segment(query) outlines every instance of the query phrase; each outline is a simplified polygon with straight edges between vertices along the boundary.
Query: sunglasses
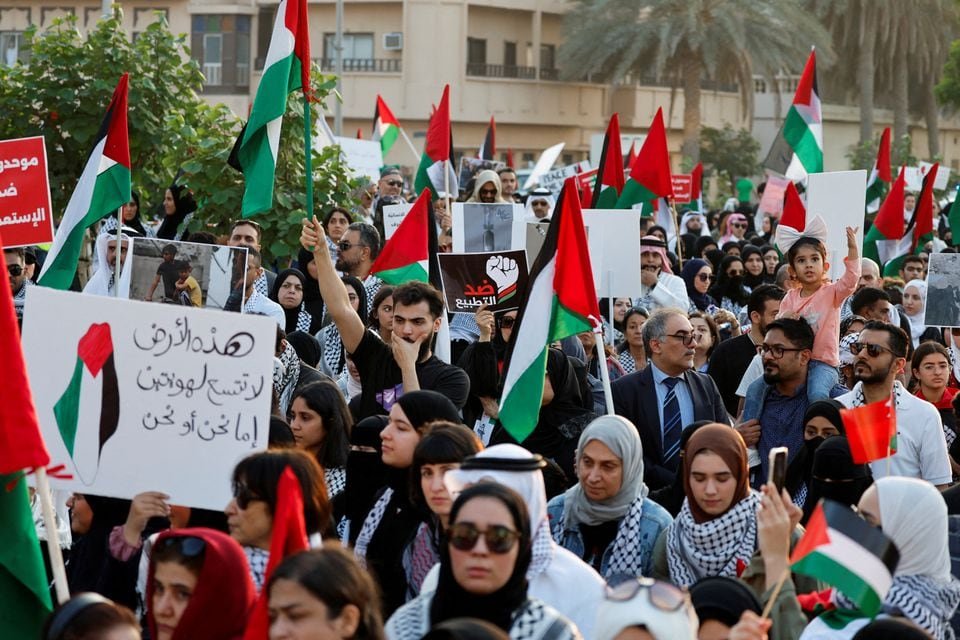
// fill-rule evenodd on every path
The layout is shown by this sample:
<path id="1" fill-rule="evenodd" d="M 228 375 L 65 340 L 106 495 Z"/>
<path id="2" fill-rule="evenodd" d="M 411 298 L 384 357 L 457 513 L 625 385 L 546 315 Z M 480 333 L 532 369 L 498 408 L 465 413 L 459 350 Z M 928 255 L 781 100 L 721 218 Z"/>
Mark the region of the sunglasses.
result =
<path id="1" fill-rule="evenodd" d="M 742 276 L 744 272 L 740 270 L 732 270 L 732 271 L 725 272 L 728 277 L 733 277 Z"/>
<path id="2" fill-rule="evenodd" d="M 887 347 L 876 344 L 871 344 L 857 341 L 850 344 L 850 351 L 854 354 L 858 354 L 865 349 L 870 357 L 877 358 L 882 352 L 888 352 L 892 354 L 896 357 L 900 357 Z"/>
<path id="3" fill-rule="evenodd" d="M 677 611 L 689 601 L 689 596 L 679 588 L 669 583 L 642 577 L 627 579 L 615 585 L 608 585 L 605 590 L 605 599 L 614 602 L 625 602 L 633 600 L 641 591 L 646 591 L 649 602 L 658 610 L 668 612 Z"/>
<path id="4" fill-rule="evenodd" d="M 234 496 L 238 507 L 243 510 L 246 510 L 251 502 L 258 501 L 263 501 L 263 498 L 254 493 L 248 488 L 240 484 L 239 486 L 235 487 Z"/>
<path id="5" fill-rule="evenodd" d="M 200 538 L 192 536 L 171 536 L 160 541 L 160 548 L 165 549 L 176 548 L 183 557 L 192 558 L 202 555 L 204 553 L 206 544 L 204 540 Z"/>
<path id="6" fill-rule="evenodd" d="M 531 206 L 548 206 L 548 202 L 544 200 L 536 200 L 531 203 Z"/>
<path id="7" fill-rule="evenodd" d="M 748 224 L 744 223 L 732 223 L 732 226 L 735 228 L 746 228 Z"/>
<path id="8" fill-rule="evenodd" d="M 713 276 L 709 274 L 699 274 L 696 276 L 699 281 L 704 282 L 708 282 L 713 280 Z"/>
<path id="9" fill-rule="evenodd" d="M 497 191 L 496 189 L 481 189 L 480 188 L 479 193 L 485 195 L 494 195 L 498 192 Z"/>
<path id="10" fill-rule="evenodd" d="M 343 240 L 339 242 L 338 241 L 337 246 L 340 251 L 347 251 L 354 247 L 359 247 L 366 246 L 361 243 L 353 244 L 345 240 Z"/>
<path id="11" fill-rule="evenodd" d="M 10 276 L 16 277 L 20 276 L 24 272 L 24 268 L 20 265 L 16 264 L 10 264 L 6 266 Z"/>
<path id="12" fill-rule="evenodd" d="M 403 181 L 395 181 L 391 180 L 393 181 L 387 181 L 386 184 L 393 187 L 399 187 L 403 185 Z"/>
<path id="13" fill-rule="evenodd" d="M 503 525 L 495 525 L 481 531 L 473 523 L 457 523 L 448 530 L 448 540 L 451 546 L 460 551 L 472 551 L 482 534 L 487 549 L 493 554 L 504 554 L 510 551 L 520 536 L 518 532 L 514 531 Z"/>
<path id="14" fill-rule="evenodd" d="M 504 316 L 506 317 L 501 318 L 501 328 L 509 329 L 514 327 L 516 321 L 516 317 L 510 317 Z"/>

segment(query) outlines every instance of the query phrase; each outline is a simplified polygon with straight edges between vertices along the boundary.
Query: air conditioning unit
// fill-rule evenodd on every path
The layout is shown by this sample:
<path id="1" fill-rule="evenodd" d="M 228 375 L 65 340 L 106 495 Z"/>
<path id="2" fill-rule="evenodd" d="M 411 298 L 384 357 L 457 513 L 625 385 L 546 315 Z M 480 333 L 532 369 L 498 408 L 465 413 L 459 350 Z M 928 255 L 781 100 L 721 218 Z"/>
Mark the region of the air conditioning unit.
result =
<path id="1" fill-rule="evenodd" d="M 402 32 L 383 33 L 383 49 L 387 51 L 399 51 L 403 49 L 403 36 Z"/>

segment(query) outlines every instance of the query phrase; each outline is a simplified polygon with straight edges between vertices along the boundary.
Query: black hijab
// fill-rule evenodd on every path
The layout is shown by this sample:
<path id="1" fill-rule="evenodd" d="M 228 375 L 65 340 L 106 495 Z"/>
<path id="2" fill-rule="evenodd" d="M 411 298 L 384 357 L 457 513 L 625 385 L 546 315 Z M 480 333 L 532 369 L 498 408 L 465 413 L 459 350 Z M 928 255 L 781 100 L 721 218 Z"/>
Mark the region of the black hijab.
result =
<path id="1" fill-rule="evenodd" d="M 691 257 L 701 257 L 706 248 L 712 245 L 719 249 L 717 242 L 712 236 L 707 235 L 698 237 L 695 243 L 695 254 Z"/>
<path id="2" fill-rule="evenodd" d="M 313 317 L 319 319 L 323 317 L 324 305 L 319 289 L 319 285 L 317 280 L 311 276 L 308 267 L 309 263 L 314 261 L 314 255 L 305 249 L 301 248 L 298 253 L 297 262 L 301 272 L 304 274 L 304 293 L 303 302 L 306 309 Z"/>
<path id="3" fill-rule="evenodd" d="M 123 225 L 137 230 L 141 236 L 146 237 L 147 233 L 141 219 L 141 207 L 139 195 L 137 191 L 131 191 L 131 201 L 135 202 L 137 209 L 134 218 L 128 221 L 124 218 Z"/>
<path id="4" fill-rule="evenodd" d="M 856 505 L 865 491 L 874 482 L 869 464 L 854 464 L 848 440 L 845 436 L 837 436 L 828 439 L 819 447 L 814 455 L 810 488 L 804 508 L 803 525 L 807 522 L 814 508 L 821 498 L 827 498 L 849 506 Z"/>
<path id="5" fill-rule="evenodd" d="M 743 261 L 741 257 L 737 256 L 726 256 L 722 260 L 717 271 L 717 277 L 714 286 L 709 290 L 708 294 L 720 303 L 726 298 L 739 305 L 743 306 L 747 305 L 750 295 L 744 287 L 743 281 L 743 277 L 731 278 L 727 277 L 727 270 L 732 263 L 736 262 L 740 262 L 743 269 Z"/>
<path id="6" fill-rule="evenodd" d="M 681 277 L 685 283 L 688 296 L 691 301 L 699 311 L 706 311 L 712 306 L 716 306 L 716 301 L 708 294 L 702 294 L 696 288 L 696 278 L 700 270 L 705 267 L 710 266 L 708 262 L 699 258 L 687 260 L 681 272 Z"/>
<path id="7" fill-rule="evenodd" d="M 71 592 L 76 593 L 86 591 L 101 592 L 100 580 L 109 557 L 109 536 L 112 529 L 126 521 L 132 501 L 84 494 L 84 498 L 92 512 L 90 528 L 84 535 L 78 536 L 71 547 L 69 560 L 66 566 L 67 577 Z"/>
<path id="8" fill-rule="evenodd" d="M 306 289 L 306 279 L 304 275 L 299 269 L 289 268 L 280 272 L 276 277 L 273 288 L 269 293 L 269 299 L 279 304 L 279 293 L 282 286 L 286 279 L 291 275 L 297 278 L 300 282 L 302 287 Z M 288 309 L 280 305 L 286 317 L 284 331 L 288 334 L 297 330 L 299 317 L 301 310 L 306 310 L 302 301 L 300 305 L 292 309 Z M 311 316 L 311 329 L 313 324 L 313 320 Z"/>
<path id="9" fill-rule="evenodd" d="M 368 417 L 356 423 L 350 431 L 350 449 L 346 465 L 346 482 L 345 489 L 333 499 L 334 514 L 337 520 L 343 517 L 350 521 L 349 543 L 353 546 L 359 533 L 364 518 L 373 505 L 378 491 L 386 482 L 387 467 L 381 460 L 381 442 L 380 433 L 389 421 L 387 416 L 377 415 Z"/>
<path id="10" fill-rule="evenodd" d="M 788 467 L 786 474 L 785 487 L 791 496 L 796 496 L 798 490 L 803 486 L 809 486 L 811 477 L 815 451 L 827 440 L 819 436 L 809 440 L 804 439 L 803 447 L 796 454 Z M 809 405 L 804 415 L 802 425 L 805 426 L 812 418 L 821 417 L 825 419 L 838 429 L 841 435 L 845 434 L 845 428 L 840 413 L 843 405 L 832 399 L 824 399 L 813 402 Z"/>
<path id="11" fill-rule="evenodd" d="M 354 276 L 346 275 L 341 278 L 345 286 L 353 288 L 357 295 L 359 300 L 359 304 L 357 309 L 357 313 L 363 322 L 368 316 L 367 297 L 365 288 L 362 281 Z"/>
<path id="12" fill-rule="evenodd" d="M 761 605 L 753 591 L 744 582 L 731 577 L 714 576 L 701 579 L 690 588 L 690 596 L 701 625 L 708 620 L 715 620 L 729 627 L 736 625 L 744 611 L 749 610 L 760 616 L 762 609 Z"/>
<path id="13" fill-rule="evenodd" d="M 744 264 L 744 278 L 743 282 L 745 286 L 752 290 L 758 287 L 766 282 L 765 275 L 766 267 L 763 261 L 763 254 L 758 246 L 747 244 L 741 251 L 741 258 Z M 749 273 L 746 269 L 746 262 L 749 256 L 757 254 L 761 260 L 762 268 L 760 274 L 755 276 Z"/>
<path id="14" fill-rule="evenodd" d="M 173 184 L 168 187 L 172 194 L 175 205 L 175 212 L 166 216 L 161 204 L 162 221 L 157 233 L 157 238 L 170 240 L 175 239 L 178 231 L 188 215 L 197 210 L 197 204 L 192 194 L 186 186 Z M 180 239 L 186 242 L 187 236 L 185 231 Z"/>
<path id="15" fill-rule="evenodd" d="M 301 360 L 311 367 L 316 368 L 319 362 L 321 355 L 321 347 L 319 342 L 312 334 L 302 331 L 296 330 L 291 332 L 287 333 L 286 340 L 292 346 Z"/>
<path id="16" fill-rule="evenodd" d="M 448 543 L 440 546 L 440 569 L 437 588 L 431 604 L 430 613 L 431 626 L 450 619 L 466 617 L 477 618 L 491 623 L 509 633 L 514 614 L 526 603 L 528 586 L 526 574 L 532 559 L 529 514 L 522 497 L 511 489 L 496 483 L 482 482 L 464 490 L 458 497 L 451 508 L 450 522 L 455 523 L 460 510 L 470 500 L 478 498 L 492 498 L 502 503 L 510 513 L 513 521 L 513 530 L 519 533 L 519 551 L 513 570 L 506 584 L 495 592 L 484 595 L 470 593 L 457 582 L 453 574 L 451 557 Z"/>

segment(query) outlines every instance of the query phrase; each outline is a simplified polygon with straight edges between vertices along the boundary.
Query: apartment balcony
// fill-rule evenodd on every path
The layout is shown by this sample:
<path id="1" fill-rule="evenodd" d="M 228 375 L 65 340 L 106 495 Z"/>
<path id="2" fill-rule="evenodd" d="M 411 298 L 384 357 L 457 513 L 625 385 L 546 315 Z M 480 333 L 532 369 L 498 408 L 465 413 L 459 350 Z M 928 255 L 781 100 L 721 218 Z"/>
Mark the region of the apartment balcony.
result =
<path id="1" fill-rule="evenodd" d="M 533 80 L 537 78 L 536 68 L 532 67 L 496 64 L 476 63 L 467 63 L 466 75 L 476 77 L 501 78 L 509 78 Z"/>
<path id="2" fill-rule="evenodd" d="M 386 59 L 378 58 L 344 58 L 342 61 L 344 73 L 400 73 L 402 70 L 402 62 L 400 58 L 390 58 Z M 321 69 L 330 74 L 335 71 L 336 61 L 332 58 L 320 58 Z"/>

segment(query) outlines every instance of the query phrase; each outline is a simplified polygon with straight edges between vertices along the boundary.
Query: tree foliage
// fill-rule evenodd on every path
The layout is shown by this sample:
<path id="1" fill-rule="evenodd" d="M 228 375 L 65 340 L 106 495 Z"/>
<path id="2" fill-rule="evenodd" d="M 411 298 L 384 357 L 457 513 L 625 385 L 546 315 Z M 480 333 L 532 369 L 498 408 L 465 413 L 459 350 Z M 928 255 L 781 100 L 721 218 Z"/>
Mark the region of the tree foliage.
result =
<path id="1" fill-rule="evenodd" d="M 704 166 L 705 176 L 716 175 L 725 179 L 730 188 L 730 193 L 735 193 L 735 183 L 738 178 L 756 175 L 760 170 L 758 156 L 761 146 L 747 129 L 734 130 L 728 123 L 722 130 L 706 127 L 702 130 L 701 141 L 701 160 Z"/>
<path id="2" fill-rule="evenodd" d="M 846 155 L 851 170 L 865 170 L 870 171 L 876 161 L 880 138 L 879 134 L 873 139 L 853 145 L 849 148 Z M 901 165 L 916 166 L 919 159 L 912 154 L 912 141 L 909 135 L 897 139 L 891 139 L 891 156 L 892 172 L 895 179 Z"/>
<path id="3" fill-rule="evenodd" d="M 128 123 L 134 188 L 141 194 L 141 212 L 145 215 L 161 203 L 165 189 L 180 172 L 179 182 L 192 189 L 200 206 L 193 223 L 194 228 L 224 233 L 239 213 L 244 177 L 225 163 L 243 123 L 225 105 L 211 105 L 200 96 L 204 78 L 186 46 L 187 35 L 172 35 L 162 13 L 132 43 L 122 28 L 120 8 L 111 17 L 101 20 L 85 37 L 79 32 L 76 16 L 63 17 L 42 33 L 33 28 L 28 32 L 31 54 L 29 63 L 0 68 L 0 139 L 40 135 L 45 138 L 54 212 L 62 213 L 81 173 L 119 77 L 125 71 L 130 73 Z M 276 177 L 275 209 L 256 218 L 264 228 L 263 250 L 276 260 L 296 253 L 300 222 L 306 210 L 302 103 L 292 94 L 283 130 Z M 350 178 L 336 146 L 313 152 L 315 210 L 319 212 L 333 203 L 349 206 L 358 182 Z M 315 96 L 321 100 L 333 90 L 333 79 L 313 70 Z M 312 104 L 313 124 L 321 117 L 318 104 Z"/>

